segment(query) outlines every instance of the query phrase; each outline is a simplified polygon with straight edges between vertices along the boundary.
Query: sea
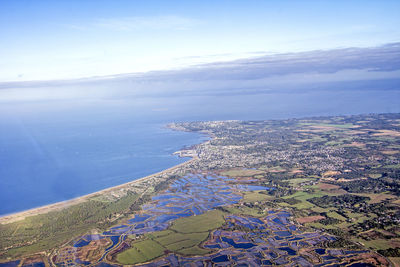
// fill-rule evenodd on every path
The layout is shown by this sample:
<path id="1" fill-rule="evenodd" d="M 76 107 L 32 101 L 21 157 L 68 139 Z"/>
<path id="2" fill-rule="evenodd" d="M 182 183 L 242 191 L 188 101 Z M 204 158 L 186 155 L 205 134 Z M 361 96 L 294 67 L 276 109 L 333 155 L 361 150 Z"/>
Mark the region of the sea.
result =
<path id="1" fill-rule="evenodd" d="M 188 160 L 172 155 L 175 151 L 208 140 L 207 136 L 197 133 L 179 132 L 168 129 L 166 125 L 171 122 L 221 120 L 258 120 L 318 116 L 400 112 L 400 92 L 398 88 L 385 90 L 378 86 L 364 91 L 359 85 L 341 90 L 324 87 L 290 92 L 262 91 L 248 93 L 238 92 L 217 94 L 212 91 L 200 94 L 173 94 L 133 95 L 122 92 L 113 94 L 113 88 L 106 89 L 102 88 L 98 93 L 93 89 L 82 93 L 79 89 L 69 94 L 72 85 L 65 87 L 32 87 L 0 89 L 0 216 L 74 198 L 124 183 L 152 174 Z"/>

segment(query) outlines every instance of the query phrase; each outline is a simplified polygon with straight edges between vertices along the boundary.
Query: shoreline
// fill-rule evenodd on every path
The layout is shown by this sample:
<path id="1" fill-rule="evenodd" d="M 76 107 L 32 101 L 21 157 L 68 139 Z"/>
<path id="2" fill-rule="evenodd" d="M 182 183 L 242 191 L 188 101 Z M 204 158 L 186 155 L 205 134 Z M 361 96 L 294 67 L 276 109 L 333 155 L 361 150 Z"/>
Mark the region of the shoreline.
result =
<path id="1" fill-rule="evenodd" d="M 195 155 L 191 155 L 189 160 L 156 173 L 151 174 L 147 176 L 142 177 L 132 181 L 128 182 L 115 186 L 107 188 L 75 198 L 46 205 L 26 210 L 4 215 L 0 215 L 0 224 L 6 224 L 22 220 L 28 217 L 48 213 L 54 211 L 61 210 L 86 201 L 95 196 L 111 192 L 128 187 L 132 185 L 138 184 L 159 176 L 165 175 L 172 171 L 176 171 L 176 170 L 197 160 L 199 158 Z M 178 151 L 174 153 L 179 153 L 183 151 Z M 186 155 L 185 157 L 190 157 Z"/>

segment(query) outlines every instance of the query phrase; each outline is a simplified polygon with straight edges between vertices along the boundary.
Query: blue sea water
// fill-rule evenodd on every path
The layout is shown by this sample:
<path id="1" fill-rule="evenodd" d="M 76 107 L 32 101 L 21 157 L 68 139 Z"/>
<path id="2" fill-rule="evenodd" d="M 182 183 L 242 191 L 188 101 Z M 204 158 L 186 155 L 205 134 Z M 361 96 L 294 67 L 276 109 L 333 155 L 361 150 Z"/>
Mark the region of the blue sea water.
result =
<path id="1" fill-rule="evenodd" d="M 44 103 L 21 103 L 10 106 L 3 105 L 0 109 L 0 194 L 0 214 L 6 214 L 74 198 L 106 188 L 128 182 L 165 169 L 188 160 L 171 154 L 184 147 L 199 143 L 208 138 L 202 135 L 184 132 L 173 131 L 165 127 L 166 122 L 156 121 L 146 121 L 125 110 L 112 109 L 109 105 L 96 106 L 91 104 L 83 107 L 76 108 L 65 108 L 65 103 L 52 104 Z"/>
<path id="2" fill-rule="evenodd" d="M 329 86 L 325 85 L 312 90 L 284 91 L 231 94 L 222 94 L 212 91 L 195 94 L 133 95 L 129 95 L 126 90 L 119 92 L 115 88 L 107 89 L 94 87 L 84 93 L 82 88 L 74 88 L 70 96 L 71 88 L 21 88 L 0 90 L 0 204 L 0 215 L 11 213 L 77 197 L 139 178 L 173 166 L 186 160 L 171 154 L 177 150 L 203 141 L 208 138 L 199 134 L 175 131 L 165 128 L 166 123 L 178 121 L 215 120 L 237 119 L 246 120 L 275 119 L 297 117 L 370 113 L 400 112 L 400 92 L 397 80 L 390 85 L 392 89 L 384 90 L 380 83 L 366 90 L 362 90 L 365 83 L 344 89 L 336 84 Z"/>

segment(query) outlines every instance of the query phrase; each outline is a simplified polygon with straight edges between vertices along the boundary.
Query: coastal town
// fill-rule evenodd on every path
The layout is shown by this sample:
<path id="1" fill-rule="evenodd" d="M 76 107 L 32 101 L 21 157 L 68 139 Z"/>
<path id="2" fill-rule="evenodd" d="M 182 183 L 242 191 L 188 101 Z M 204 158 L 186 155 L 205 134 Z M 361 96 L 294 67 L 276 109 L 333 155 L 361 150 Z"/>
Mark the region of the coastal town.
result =
<path id="1" fill-rule="evenodd" d="M 1 218 L 0 231 L 0 266 L 120 266 L 124 265 L 157 266 L 230 266 L 243 264 L 247 266 L 275 265 L 298 266 L 319 266 L 337 264 L 344 266 L 398 266 L 400 261 L 400 144 L 400 114 L 369 114 L 362 115 L 259 121 L 227 121 L 170 123 L 167 127 L 178 131 L 198 132 L 210 137 L 203 143 L 185 148 L 175 154 L 184 157 L 192 157 L 189 161 L 154 175 L 96 193 L 62 205 Z"/>

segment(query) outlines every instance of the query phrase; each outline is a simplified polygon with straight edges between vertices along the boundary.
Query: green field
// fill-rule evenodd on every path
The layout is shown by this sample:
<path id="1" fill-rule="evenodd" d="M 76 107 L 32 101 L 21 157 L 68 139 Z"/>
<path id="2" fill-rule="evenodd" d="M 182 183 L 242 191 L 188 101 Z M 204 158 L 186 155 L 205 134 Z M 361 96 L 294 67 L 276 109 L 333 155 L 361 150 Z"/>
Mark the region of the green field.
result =
<path id="1" fill-rule="evenodd" d="M 130 249 L 126 250 L 121 253 L 117 255 L 117 261 L 123 264 L 134 264 L 138 263 L 145 262 L 158 257 L 164 254 L 164 248 L 156 242 L 152 240 L 148 239 L 143 241 L 135 242 Z"/>
<path id="2" fill-rule="evenodd" d="M 323 208 L 316 206 L 315 206 L 311 208 L 311 211 L 320 213 L 327 212 L 331 211 L 333 209 L 329 208 Z"/>
<path id="3" fill-rule="evenodd" d="M 242 201 L 245 202 L 252 202 L 263 201 L 275 198 L 273 196 L 262 193 L 260 192 L 265 192 L 265 190 L 263 191 L 251 191 L 245 192 Z"/>
<path id="4" fill-rule="evenodd" d="M 343 221 L 347 220 L 346 219 L 346 218 L 334 211 L 330 211 L 332 212 L 328 212 L 327 214 L 329 217 Z"/>
<path id="5" fill-rule="evenodd" d="M 253 169 L 241 169 L 239 170 L 232 170 L 226 171 L 221 173 L 221 175 L 225 176 L 236 177 L 241 177 L 252 176 L 262 174 L 265 172 L 259 170 Z"/>
<path id="6" fill-rule="evenodd" d="M 312 181 L 316 180 L 316 178 L 312 178 L 308 177 L 306 178 L 297 178 L 286 180 L 284 181 L 288 181 L 290 184 L 290 185 L 294 186 L 298 186 L 300 184 L 305 182 Z"/>
<path id="7" fill-rule="evenodd" d="M 306 225 L 311 226 L 315 228 L 322 229 L 334 229 L 338 228 L 332 225 L 325 225 L 317 222 L 315 223 L 309 223 Z"/>
<path id="8" fill-rule="evenodd" d="M 397 164 L 393 165 L 389 165 L 383 166 L 383 168 L 392 169 L 399 169 L 400 168 L 400 164 Z"/>
<path id="9" fill-rule="evenodd" d="M 362 243 L 368 248 L 376 250 L 383 249 L 383 250 L 386 249 L 393 247 L 391 240 L 381 239 L 369 240 L 369 241 L 362 239 L 354 239 Z"/>
<path id="10" fill-rule="evenodd" d="M 206 254 L 210 252 L 210 250 L 204 249 L 197 246 L 193 246 L 195 247 L 186 248 L 178 251 L 178 253 L 185 255 L 202 255 Z"/>
<path id="11" fill-rule="evenodd" d="M 177 219 L 176 222 L 175 220 L 170 228 L 171 229 L 181 233 L 195 233 L 208 231 L 220 227 L 225 221 L 223 216 L 224 212 L 217 210 L 212 210 L 200 215 Z"/>
<path id="12" fill-rule="evenodd" d="M 208 237 L 209 233 L 208 232 L 194 233 L 185 233 L 187 234 L 177 232 L 176 233 L 172 233 L 165 236 L 154 239 L 157 242 L 169 250 L 173 251 L 177 251 L 185 248 L 189 248 L 197 245 Z"/>
<path id="13" fill-rule="evenodd" d="M 377 179 L 382 177 L 382 174 L 378 173 L 372 173 L 368 175 L 370 178 Z"/>
<path id="14" fill-rule="evenodd" d="M 122 264 L 133 264 L 146 262 L 163 255 L 165 251 L 170 251 L 187 255 L 200 255 L 208 253 L 209 251 L 198 246 L 207 239 L 211 231 L 221 226 L 225 221 L 223 217 L 225 213 L 219 210 L 211 210 L 201 215 L 182 218 L 175 220 L 168 230 L 146 234 L 144 237 L 145 240 L 131 242 L 133 247 L 117 255 L 117 261 Z"/>
<path id="15" fill-rule="evenodd" d="M 320 193 L 311 193 L 300 191 L 297 192 L 291 195 L 283 197 L 285 199 L 294 198 L 302 202 L 292 205 L 290 205 L 286 203 L 285 204 L 281 203 L 278 204 L 280 205 L 293 207 L 299 209 L 310 209 L 316 206 L 306 200 L 316 197 L 320 197 L 324 194 Z"/>
<path id="16" fill-rule="evenodd" d="M 325 145 L 332 146 L 336 146 L 341 145 L 344 143 L 340 141 L 328 141 L 330 142 L 326 142 Z"/>

